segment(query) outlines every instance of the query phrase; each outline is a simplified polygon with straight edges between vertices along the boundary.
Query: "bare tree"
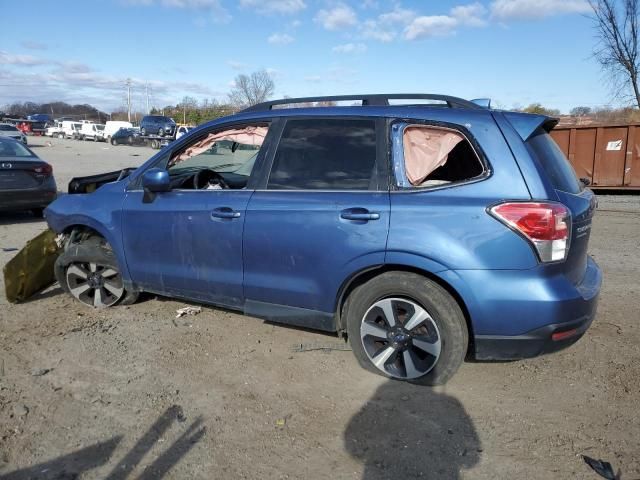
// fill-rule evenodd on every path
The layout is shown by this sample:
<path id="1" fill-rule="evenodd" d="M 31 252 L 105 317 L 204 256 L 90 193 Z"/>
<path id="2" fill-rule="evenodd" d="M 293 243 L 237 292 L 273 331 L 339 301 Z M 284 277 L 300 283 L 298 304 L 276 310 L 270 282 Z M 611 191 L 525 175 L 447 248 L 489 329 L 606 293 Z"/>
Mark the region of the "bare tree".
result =
<path id="1" fill-rule="evenodd" d="M 253 73 L 250 75 L 240 74 L 235 79 L 235 85 L 229 96 L 229 100 L 231 104 L 237 107 L 245 107 L 254 105 L 262 102 L 268 99 L 274 93 L 275 87 L 274 81 L 271 77 L 264 69 Z"/>
<path id="2" fill-rule="evenodd" d="M 603 68 L 610 76 L 614 86 L 616 97 L 629 100 L 633 99 L 634 103 L 640 108 L 640 88 L 638 84 L 640 72 L 638 26 L 639 0 L 589 0 L 593 10 L 599 44 L 595 52 L 595 56 Z M 617 5 L 622 4 L 621 12 Z"/>

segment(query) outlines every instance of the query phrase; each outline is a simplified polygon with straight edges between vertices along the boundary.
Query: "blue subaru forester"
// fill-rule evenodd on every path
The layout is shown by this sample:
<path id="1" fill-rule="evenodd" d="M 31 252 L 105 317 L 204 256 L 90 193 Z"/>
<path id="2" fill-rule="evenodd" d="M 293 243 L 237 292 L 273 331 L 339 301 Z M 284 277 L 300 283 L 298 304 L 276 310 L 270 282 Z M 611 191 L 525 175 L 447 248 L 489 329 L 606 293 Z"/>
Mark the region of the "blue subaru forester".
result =
<path id="1" fill-rule="evenodd" d="M 204 124 L 160 151 L 138 169 L 71 182 L 71 191 L 88 193 L 62 196 L 45 211 L 50 228 L 65 236 L 64 250 L 56 263 L 56 276 L 63 289 L 88 306 L 101 307 L 132 303 L 143 291 L 235 309 L 266 320 L 333 332 L 347 337 L 362 367 L 385 376 L 430 385 L 446 383 L 467 356 L 479 359 L 521 359 L 560 349 L 580 339 L 594 318 L 602 277 L 600 269 L 586 253 L 596 198 L 576 177 L 570 165 L 548 133 L 557 122 L 546 116 L 500 111 L 450 96 L 394 94 L 276 100 L 251 107 L 238 114 Z"/>

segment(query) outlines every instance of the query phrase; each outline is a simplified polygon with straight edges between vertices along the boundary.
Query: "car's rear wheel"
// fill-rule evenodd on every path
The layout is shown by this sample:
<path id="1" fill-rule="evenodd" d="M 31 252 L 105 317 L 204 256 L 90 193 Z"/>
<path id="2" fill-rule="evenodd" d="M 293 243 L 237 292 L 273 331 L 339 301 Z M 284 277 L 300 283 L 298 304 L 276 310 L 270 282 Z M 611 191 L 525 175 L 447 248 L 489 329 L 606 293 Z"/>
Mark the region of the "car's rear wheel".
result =
<path id="1" fill-rule="evenodd" d="M 133 135 L 132 137 L 131 135 L 127 137 L 127 141 L 129 145 L 133 145 Z"/>
<path id="2" fill-rule="evenodd" d="M 114 254 L 103 240 L 97 237 L 93 237 L 81 243 L 71 245 L 56 259 L 55 270 L 56 278 L 63 289 L 85 305 L 97 308 L 104 308 L 113 306 L 117 304 L 130 304 L 135 302 L 138 296 L 138 292 L 130 292 L 125 289 L 121 273 Z"/>
<path id="3" fill-rule="evenodd" d="M 38 208 L 35 208 L 31 209 L 32 214 L 36 217 L 41 218 L 44 216 L 44 208 L 40 208 L 42 207 Z"/>
<path id="4" fill-rule="evenodd" d="M 346 318 L 349 340 L 356 358 L 365 369 L 387 377 L 428 385 L 437 385 L 446 383 L 458 369 L 465 357 L 468 345 L 468 333 L 464 315 L 456 301 L 446 290 L 436 283 L 420 275 L 406 272 L 387 272 L 356 288 L 347 298 L 342 317 Z"/>

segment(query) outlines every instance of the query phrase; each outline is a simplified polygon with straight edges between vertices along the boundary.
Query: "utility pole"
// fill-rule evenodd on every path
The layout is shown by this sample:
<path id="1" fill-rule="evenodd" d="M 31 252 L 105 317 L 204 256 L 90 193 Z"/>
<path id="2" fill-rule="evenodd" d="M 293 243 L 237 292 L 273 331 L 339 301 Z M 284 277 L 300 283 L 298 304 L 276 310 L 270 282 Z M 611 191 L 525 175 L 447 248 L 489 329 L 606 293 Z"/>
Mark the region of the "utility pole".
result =
<path id="1" fill-rule="evenodd" d="M 146 94 L 146 111 L 147 115 L 150 114 L 149 99 L 149 85 L 147 82 L 145 86 Z"/>
<path id="2" fill-rule="evenodd" d="M 132 83 L 130 78 L 127 78 L 126 82 L 125 82 L 127 89 L 127 105 L 128 117 L 128 121 L 131 122 L 131 83 Z"/>

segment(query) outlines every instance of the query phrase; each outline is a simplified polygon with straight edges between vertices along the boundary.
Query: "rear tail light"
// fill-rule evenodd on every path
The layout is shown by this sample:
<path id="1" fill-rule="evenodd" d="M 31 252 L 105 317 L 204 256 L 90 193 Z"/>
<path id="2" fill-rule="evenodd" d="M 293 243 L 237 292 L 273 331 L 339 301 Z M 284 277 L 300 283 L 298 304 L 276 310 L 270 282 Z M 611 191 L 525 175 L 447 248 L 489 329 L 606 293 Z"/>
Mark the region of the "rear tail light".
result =
<path id="1" fill-rule="evenodd" d="M 496 218 L 522 235 L 532 244 L 542 262 L 553 262 L 565 260 L 568 254 L 570 244 L 571 226 L 570 211 L 563 205 L 558 203 L 536 202 L 507 202 L 495 206 L 490 209 L 490 213 Z"/>
<path id="2" fill-rule="evenodd" d="M 44 163 L 46 164 L 39 165 L 34 168 L 33 171 L 37 174 L 45 176 L 49 176 L 52 174 L 53 170 L 51 165 Z"/>

